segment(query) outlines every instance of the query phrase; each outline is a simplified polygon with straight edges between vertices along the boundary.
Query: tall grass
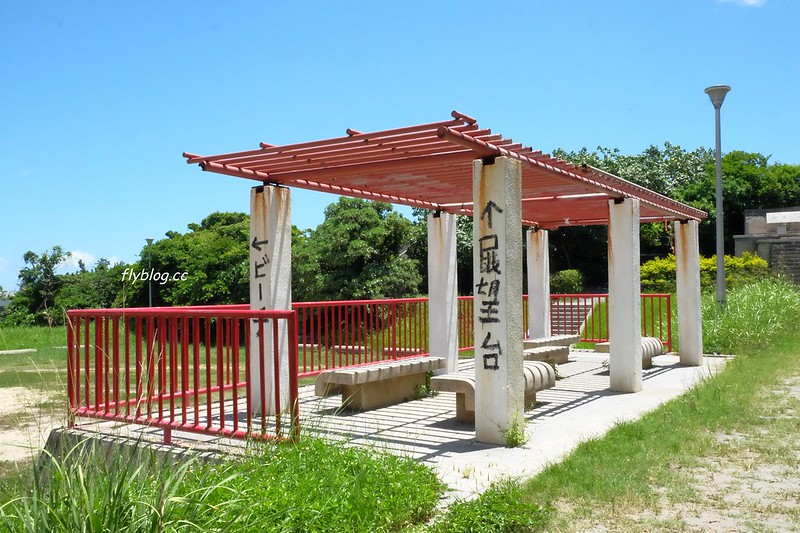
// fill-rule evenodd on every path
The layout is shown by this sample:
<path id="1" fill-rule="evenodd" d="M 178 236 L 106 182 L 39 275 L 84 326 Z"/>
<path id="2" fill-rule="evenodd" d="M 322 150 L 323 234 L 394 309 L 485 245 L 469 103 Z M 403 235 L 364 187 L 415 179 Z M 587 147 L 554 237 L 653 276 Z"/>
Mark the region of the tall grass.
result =
<path id="1" fill-rule="evenodd" d="M 738 353 L 769 345 L 772 341 L 785 333 L 796 329 L 800 321 L 800 293 L 795 285 L 783 279 L 769 278 L 734 288 L 727 293 L 727 306 L 721 307 L 717 304 L 714 293 L 705 293 L 702 298 L 703 332 L 703 343 L 705 352 L 728 353 Z"/>
<path id="2" fill-rule="evenodd" d="M 106 455 L 100 448 L 76 445 L 61 458 L 44 451 L 39 461 L 33 465 L 32 488 L 26 493 L 13 498 L 0 507 L 0 526 L 4 531 L 32 533 L 41 531 L 56 532 L 154 532 L 184 530 L 211 530 L 204 526 L 210 517 L 222 512 L 236 501 L 235 495 L 226 486 L 238 473 L 226 467 L 218 473 L 192 459 L 174 464 L 159 458 L 143 449 Z M 219 524 L 213 531 L 223 531 L 235 521 L 229 514 L 227 524 Z M 190 475 L 197 479 L 211 481 L 213 472 L 213 482 L 184 483 Z M 214 507 L 208 502 L 211 495 L 224 494 L 230 498 L 217 497 Z"/>
<path id="3" fill-rule="evenodd" d="M 296 445 L 270 444 L 255 449 L 244 458 L 230 459 L 220 464 L 204 464 L 195 459 L 174 463 L 157 457 L 144 447 L 121 453 L 118 448 L 110 453 L 97 448 L 74 447 L 62 458 L 45 453 L 29 474 L 21 476 L 30 487 L 24 494 L 2 495 L 10 499 L 0 507 L 0 531 L 32 533 L 40 531 L 67 532 L 246 531 L 397 531 L 403 527 L 420 523 L 432 515 L 443 487 L 431 469 L 412 460 L 361 448 L 330 444 L 318 439 L 306 437 Z M 5 483 L 7 489 L 20 490 L 20 483 Z"/>

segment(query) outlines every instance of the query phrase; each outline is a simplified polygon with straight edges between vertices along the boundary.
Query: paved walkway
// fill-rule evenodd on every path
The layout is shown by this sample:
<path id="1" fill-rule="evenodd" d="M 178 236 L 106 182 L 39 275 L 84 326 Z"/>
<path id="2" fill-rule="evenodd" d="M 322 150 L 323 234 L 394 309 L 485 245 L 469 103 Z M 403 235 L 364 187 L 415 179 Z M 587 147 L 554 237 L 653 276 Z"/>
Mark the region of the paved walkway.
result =
<path id="1" fill-rule="evenodd" d="M 474 441 L 474 425 L 457 421 L 455 417 L 455 393 L 449 393 L 362 413 L 340 412 L 340 397 L 320 398 L 313 395 L 313 385 L 300 389 L 301 423 L 304 431 L 357 445 L 370 446 L 413 457 L 430 465 L 453 490 L 447 499 L 472 497 L 502 477 L 535 475 L 547 465 L 560 460 L 581 442 L 601 435 L 620 421 L 633 420 L 680 394 L 724 364 L 726 358 L 706 357 L 701 367 L 679 366 L 677 356 L 667 355 L 654 358 L 652 368 L 644 371 L 643 390 L 635 394 L 612 393 L 609 389 L 609 374 L 603 364 L 609 357 L 591 352 L 572 352 L 569 362 L 558 366 L 559 379 L 555 387 L 537 394 L 538 406 L 526 413 L 527 429 L 530 438 L 524 446 L 512 449 Z M 90 431 L 106 434 L 131 433 L 160 440 L 162 431 L 140 427 L 88 421 L 80 426 Z M 241 448 L 241 441 L 220 440 L 174 431 L 174 443 L 197 448 Z"/>

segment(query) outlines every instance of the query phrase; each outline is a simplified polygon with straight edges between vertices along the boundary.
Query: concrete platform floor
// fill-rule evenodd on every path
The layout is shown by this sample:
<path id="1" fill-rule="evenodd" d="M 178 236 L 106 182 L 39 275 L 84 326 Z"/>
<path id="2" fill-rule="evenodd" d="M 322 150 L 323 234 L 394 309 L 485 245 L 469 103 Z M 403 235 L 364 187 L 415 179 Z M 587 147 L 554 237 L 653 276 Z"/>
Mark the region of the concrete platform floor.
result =
<path id="1" fill-rule="evenodd" d="M 571 353 L 569 362 L 558 366 L 559 379 L 555 387 L 537 394 L 538 406 L 525 414 L 529 439 L 523 447 L 513 448 L 477 443 L 474 438 L 474 425 L 455 420 L 455 394 L 448 393 L 362 413 L 340 411 L 341 397 L 319 398 L 313 395 L 313 385 L 300 389 L 302 431 L 355 445 L 369 446 L 412 457 L 432 466 L 452 490 L 447 499 L 473 497 L 499 478 L 535 475 L 547 465 L 559 461 L 581 442 L 601 435 L 619 422 L 635 419 L 682 393 L 700 380 L 718 370 L 728 360 L 723 357 L 706 357 L 701 367 L 680 366 L 676 355 L 659 356 L 653 359 L 653 368 L 643 371 L 643 391 L 633 394 L 614 393 L 609 390 L 609 374 L 603 363 L 609 359 L 607 355 L 576 351 Z M 78 428 L 85 432 L 161 440 L 161 430 L 78 419 Z M 242 441 L 218 439 L 173 431 L 173 443 L 186 447 L 234 452 L 243 449 Z"/>

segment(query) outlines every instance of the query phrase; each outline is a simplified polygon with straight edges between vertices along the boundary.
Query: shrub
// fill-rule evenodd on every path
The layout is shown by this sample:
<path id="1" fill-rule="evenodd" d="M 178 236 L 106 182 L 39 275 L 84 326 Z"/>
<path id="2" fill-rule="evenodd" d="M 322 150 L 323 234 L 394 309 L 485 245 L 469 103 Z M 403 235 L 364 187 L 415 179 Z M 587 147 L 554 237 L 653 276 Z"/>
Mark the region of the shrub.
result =
<path id="1" fill-rule="evenodd" d="M 726 286 L 735 287 L 763 279 L 769 275 L 767 262 L 755 254 L 745 252 L 741 257 L 725 256 L 725 264 Z M 676 288 L 676 262 L 674 254 L 667 257 L 654 259 L 641 265 L 640 271 L 642 292 L 674 292 Z M 700 280 L 702 288 L 713 288 L 716 282 L 716 255 L 706 258 L 700 257 Z"/>
<path id="2" fill-rule="evenodd" d="M 581 292 L 583 288 L 583 275 L 579 270 L 573 269 L 558 271 L 550 278 L 550 291 L 554 294 L 568 294 Z"/>
<path id="3" fill-rule="evenodd" d="M 751 349 L 767 347 L 781 335 L 795 329 L 800 321 L 800 293 L 795 285 L 787 281 L 778 279 L 764 279 L 736 287 L 727 293 L 727 303 L 724 308 L 717 305 L 714 293 L 705 294 L 702 301 L 704 352 L 737 353 Z"/>

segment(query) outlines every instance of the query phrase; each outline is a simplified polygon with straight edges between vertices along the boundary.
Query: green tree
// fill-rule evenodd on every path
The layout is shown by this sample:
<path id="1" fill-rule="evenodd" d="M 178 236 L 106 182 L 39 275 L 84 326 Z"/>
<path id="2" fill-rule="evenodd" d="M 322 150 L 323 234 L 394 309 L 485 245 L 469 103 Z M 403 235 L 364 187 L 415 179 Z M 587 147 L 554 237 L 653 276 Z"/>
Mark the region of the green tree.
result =
<path id="1" fill-rule="evenodd" d="M 325 221 L 312 231 L 297 232 L 297 239 L 294 243 L 293 282 L 295 301 L 368 299 L 407 297 L 416 294 L 421 281 L 418 262 L 407 255 L 408 248 L 412 244 L 413 230 L 411 222 L 394 211 L 389 204 L 342 197 L 337 203 L 328 206 L 325 211 Z"/>
<path id="2" fill-rule="evenodd" d="M 189 224 L 187 233 L 172 231 L 166 232 L 166 238 L 145 246 L 140 253 L 140 261 L 130 266 L 131 272 L 137 274 L 154 272 L 170 276 L 170 279 L 153 281 L 153 305 L 188 305 L 244 303 L 248 301 L 249 288 L 248 259 L 249 216 L 244 213 L 215 212 L 209 215 L 198 224 Z M 149 281 L 132 280 L 132 275 L 128 275 L 124 287 L 115 300 L 116 306 L 147 306 Z M 186 273 L 185 279 L 171 279 L 176 274 Z"/>
<path id="3" fill-rule="evenodd" d="M 25 265 L 19 272 L 20 287 L 14 296 L 4 318 L 5 323 L 15 325 L 47 325 L 52 326 L 63 322 L 63 314 L 56 305 L 55 298 L 62 281 L 55 271 L 60 264 L 71 256 L 70 252 L 64 252 L 60 246 L 54 246 L 51 250 L 38 254 L 32 251 L 26 252 L 23 257 Z"/>
<path id="4" fill-rule="evenodd" d="M 85 267 L 77 272 L 60 276 L 61 283 L 55 299 L 56 306 L 61 310 L 80 309 L 94 309 L 115 307 L 115 303 L 124 289 L 123 271 L 130 266 L 123 263 L 112 265 L 108 260 L 101 258 L 95 264 L 93 270 L 87 270 Z"/>
<path id="5" fill-rule="evenodd" d="M 775 208 L 796 206 L 800 204 L 800 165 L 769 164 L 769 156 L 741 151 L 734 151 L 722 156 L 722 167 L 725 249 L 729 255 L 734 252 L 734 242 L 733 235 L 744 234 L 744 214 L 746 209 Z M 716 181 L 715 164 L 713 160 L 707 163 L 705 171 L 699 179 L 685 185 L 676 191 L 675 198 L 709 213 L 709 218 L 700 225 L 700 243 L 701 253 L 709 255 L 715 253 L 716 199 Z"/>

